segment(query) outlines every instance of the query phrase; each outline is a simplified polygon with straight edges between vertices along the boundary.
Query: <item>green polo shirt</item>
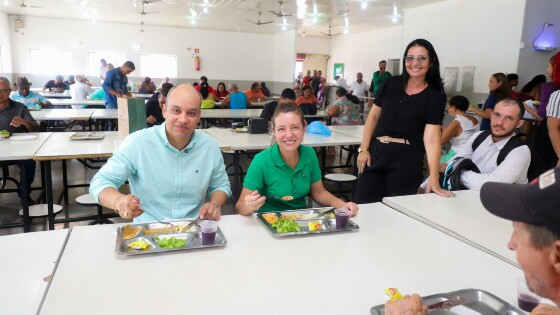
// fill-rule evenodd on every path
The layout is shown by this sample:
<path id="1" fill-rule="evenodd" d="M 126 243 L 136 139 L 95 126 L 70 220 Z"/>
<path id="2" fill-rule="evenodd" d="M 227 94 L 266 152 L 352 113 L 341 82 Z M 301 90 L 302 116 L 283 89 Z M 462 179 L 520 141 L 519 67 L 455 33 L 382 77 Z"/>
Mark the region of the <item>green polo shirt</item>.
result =
<path id="1" fill-rule="evenodd" d="M 269 148 L 256 155 L 252 161 L 247 172 L 243 185 L 248 189 L 253 190 L 257 190 L 261 196 L 272 196 L 276 197 L 291 196 L 295 198 L 290 201 L 285 201 L 278 199 L 267 199 L 264 205 L 260 208 L 258 212 L 280 211 L 286 210 L 306 208 L 306 202 L 305 198 L 310 192 L 311 184 L 315 183 L 321 180 L 321 172 L 317 156 L 313 148 L 302 145 L 298 148 L 299 156 L 299 162 L 294 170 L 282 159 L 277 143 Z"/>

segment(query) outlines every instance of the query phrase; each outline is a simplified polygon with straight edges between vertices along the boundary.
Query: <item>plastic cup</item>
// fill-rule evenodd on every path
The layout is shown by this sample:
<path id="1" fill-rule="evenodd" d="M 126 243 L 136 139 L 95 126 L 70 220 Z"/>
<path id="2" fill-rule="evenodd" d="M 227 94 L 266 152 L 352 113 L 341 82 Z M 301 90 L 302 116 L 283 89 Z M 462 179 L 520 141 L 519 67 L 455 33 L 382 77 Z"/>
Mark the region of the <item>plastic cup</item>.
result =
<path id="1" fill-rule="evenodd" d="M 213 245 L 215 241 L 216 232 L 218 227 L 218 222 L 209 220 L 205 220 L 200 222 L 201 233 L 202 237 L 202 245 Z"/>
<path id="2" fill-rule="evenodd" d="M 347 226 L 350 215 L 350 210 L 346 208 L 343 208 L 339 209 L 335 209 L 335 214 L 336 228 L 339 229 L 345 229 Z"/>
<path id="3" fill-rule="evenodd" d="M 517 287 L 518 307 L 527 312 L 531 312 L 540 302 L 541 298 L 537 295 L 535 293 L 531 292 L 527 285 L 525 278 L 517 278 Z"/>

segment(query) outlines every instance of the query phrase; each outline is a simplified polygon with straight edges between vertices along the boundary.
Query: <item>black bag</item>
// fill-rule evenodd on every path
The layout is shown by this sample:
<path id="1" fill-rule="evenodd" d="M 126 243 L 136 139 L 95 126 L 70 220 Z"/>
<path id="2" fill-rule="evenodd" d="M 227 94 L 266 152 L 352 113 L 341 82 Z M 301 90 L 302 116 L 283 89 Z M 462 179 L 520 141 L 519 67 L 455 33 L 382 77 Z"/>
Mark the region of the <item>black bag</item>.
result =
<path id="1" fill-rule="evenodd" d="M 468 188 L 463 185 L 460 180 L 461 175 L 463 171 L 473 171 L 477 173 L 481 173 L 479 169 L 474 163 L 471 159 L 463 158 L 458 158 L 453 160 L 446 170 L 442 177 L 440 173 L 441 187 L 450 191 L 468 190 Z"/>
<path id="2" fill-rule="evenodd" d="M 248 122 L 248 132 L 252 134 L 263 134 L 268 133 L 268 122 L 266 119 L 254 118 L 255 119 L 250 119 Z"/>

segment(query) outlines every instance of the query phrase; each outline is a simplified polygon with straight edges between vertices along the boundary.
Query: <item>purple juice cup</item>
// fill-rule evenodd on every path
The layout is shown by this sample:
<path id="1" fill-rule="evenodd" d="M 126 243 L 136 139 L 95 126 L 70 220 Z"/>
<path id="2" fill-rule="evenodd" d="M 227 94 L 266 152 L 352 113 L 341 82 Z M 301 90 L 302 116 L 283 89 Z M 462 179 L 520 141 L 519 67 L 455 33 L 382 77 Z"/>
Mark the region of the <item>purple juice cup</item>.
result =
<path id="1" fill-rule="evenodd" d="M 345 208 L 341 208 L 339 209 L 335 209 L 335 214 L 336 228 L 339 229 L 346 229 L 350 215 L 351 213 L 349 209 Z"/>
<path id="2" fill-rule="evenodd" d="M 216 231 L 217 233 L 218 224 L 216 221 L 206 220 L 200 222 L 200 226 L 202 239 L 202 245 L 213 245 L 215 241 Z"/>

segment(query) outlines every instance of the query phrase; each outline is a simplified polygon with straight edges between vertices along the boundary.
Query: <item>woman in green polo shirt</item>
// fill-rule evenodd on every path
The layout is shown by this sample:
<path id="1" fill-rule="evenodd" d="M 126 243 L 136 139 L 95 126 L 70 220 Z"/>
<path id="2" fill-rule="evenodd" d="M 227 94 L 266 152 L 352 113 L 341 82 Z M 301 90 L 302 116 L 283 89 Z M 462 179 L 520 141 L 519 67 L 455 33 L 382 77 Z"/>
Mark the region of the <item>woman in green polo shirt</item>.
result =
<path id="1" fill-rule="evenodd" d="M 249 215 L 255 212 L 279 211 L 306 208 L 305 197 L 310 194 L 316 202 L 324 206 L 329 206 L 339 208 L 349 208 L 354 216 L 358 210 L 357 204 L 351 202 L 347 203 L 333 195 L 324 188 L 321 178 L 321 172 L 316 154 L 313 148 L 301 145 L 305 131 L 305 123 L 304 116 L 300 109 L 293 103 L 280 103 L 277 108 L 272 119 L 275 141 L 273 145 L 255 156 L 247 172 L 240 197 L 236 205 L 237 211 L 243 215 Z"/>

